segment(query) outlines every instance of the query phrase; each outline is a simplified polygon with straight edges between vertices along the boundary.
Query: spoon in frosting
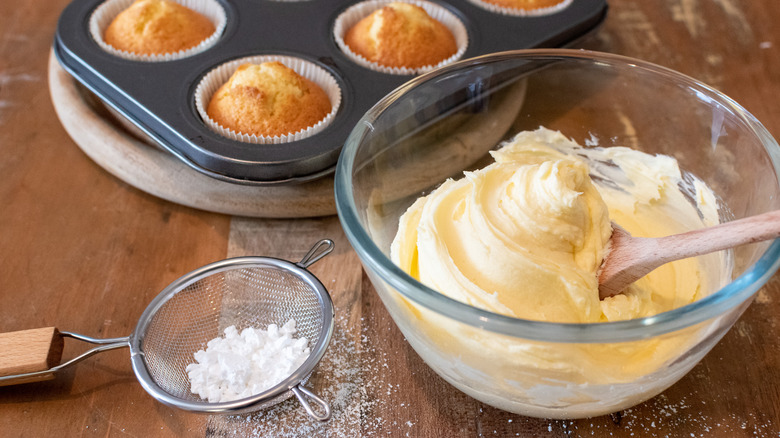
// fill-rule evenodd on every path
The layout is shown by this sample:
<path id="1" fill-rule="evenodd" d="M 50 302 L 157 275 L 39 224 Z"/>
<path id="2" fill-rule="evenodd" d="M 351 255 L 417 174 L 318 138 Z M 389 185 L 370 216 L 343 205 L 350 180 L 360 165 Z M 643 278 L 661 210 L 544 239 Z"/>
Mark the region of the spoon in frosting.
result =
<path id="1" fill-rule="evenodd" d="M 622 292 L 632 283 L 662 265 L 672 261 L 697 256 L 746 244 L 768 240 L 780 237 L 780 209 L 770 212 L 679 234 L 657 238 L 649 238 L 633 237 L 625 230 L 613 222 L 613 231 L 605 258 L 598 274 L 599 296 L 602 300 Z"/>

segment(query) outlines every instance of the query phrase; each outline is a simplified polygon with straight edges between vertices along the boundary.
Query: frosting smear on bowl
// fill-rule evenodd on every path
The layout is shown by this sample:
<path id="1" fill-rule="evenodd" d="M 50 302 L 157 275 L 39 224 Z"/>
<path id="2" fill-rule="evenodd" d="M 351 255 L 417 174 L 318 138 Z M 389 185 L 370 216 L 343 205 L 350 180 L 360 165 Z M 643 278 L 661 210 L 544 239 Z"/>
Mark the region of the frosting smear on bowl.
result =
<path id="1" fill-rule="evenodd" d="M 427 286 L 471 306 L 519 318 L 553 322 L 592 323 L 645 317 L 685 305 L 722 285 L 723 259 L 717 255 L 681 260 L 663 266 L 635 283 L 622 294 L 599 301 L 597 273 L 607 250 L 613 220 L 635 236 L 659 237 L 719 223 L 714 194 L 704 184 L 687 174 L 685 180 L 676 161 L 670 156 L 653 155 L 623 147 L 583 148 L 557 131 L 541 128 L 520 133 L 492 154 L 495 162 L 458 180 L 448 180 L 427 196 L 419 198 L 400 219 L 399 229 L 390 249 L 393 262 Z"/>

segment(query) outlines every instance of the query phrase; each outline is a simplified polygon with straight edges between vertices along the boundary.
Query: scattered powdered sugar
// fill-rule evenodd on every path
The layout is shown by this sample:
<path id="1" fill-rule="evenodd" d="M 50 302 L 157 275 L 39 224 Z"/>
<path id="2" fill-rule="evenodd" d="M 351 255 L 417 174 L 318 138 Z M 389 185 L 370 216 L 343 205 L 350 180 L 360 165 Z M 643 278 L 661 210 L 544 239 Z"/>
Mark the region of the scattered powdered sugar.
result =
<path id="1" fill-rule="evenodd" d="M 707 402 L 703 400 L 695 400 L 691 401 L 685 396 L 672 400 L 663 393 L 645 403 L 652 407 L 653 417 L 648 417 L 640 414 L 638 409 L 630 408 L 622 412 L 621 422 L 624 429 L 636 432 L 648 437 L 674 437 L 666 430 L 687 430 L 687 436 L 699 438 L 705 438 L 711 436 L 730 436 L 775 437 L 780 436 L 773 424 L 765 419 L 761 419 L 752 413 L 748 413 L 747 417 L 733 413 L 719 419 L 703 412 L 703 407 Z"/>
<path id="2" fill-rule="evenodd" d="M 318 422 L 309 417 L 294 397 L 254 413 L 239 415 L 217 415 L 207 418 L 206 436 L 229 438 L 236 437 L 267 438 L 328 437 L 431 436 L 435 432 L 426 431 L 415 419 L 415 405 L 389 374 L 391 361 L 387 356 L 396 353 L 383 351 L 375 347 L 375 334 L 365 327 L 355 327 L 348 312 L 336 312 L 334 333 L 325 355 L 305 385 L 331 405 L 332 417 L 327 423 Z M 673 397 L 662 394 L 644 403 L 644 408 L 636 407 L 609 416 L 579 420 L 544 420 L 505 413 L 501 430 L 494 430 L 498 422 L 482 423 L 475 436 L 587 436 L 673 438 L 680 436 L 699 438 L 714 436 L 769 438 L 780 437 L 776 422 L 754 414 L 728 414 L 723 417 L 705 413 L 697 404 L 706 403 L 693 394 Z M 472 421 L 479 423 L 483 420 L 477 415 Z M 712 403 L 726 403 L 724 399 Z"/>
<path id="3" fill-rule="evenodd" d="M 336 314 L 334 332 L 326 353 L 305 385 L 330 405 L 332 416 L 328 422 L 316 422 L 309 416 L 294 397 L 262 410 L 249 414 L 208 417 L 207 435 L 223 437 L 277 438 L 320 437 L 366 437 L 386 435 L 391 430 L 402 436 L 419 436 L 416 422 L 394 420 L 381 415 L 391 407 L 402 412 L 413 409 L 409 400 L 404 399 L 399 385 L 389 382 L 387 353 L 378 351 L 364 328 L 351 326 L 349 313 L 341 309 Z"/>
<path id="4" fill-rule="evenodd" d="M 598 436 L 666 438 L 689 437 L 693 438 L 724 437 L 746 437 L 765 438 L 780 437 L 780 433 L 773 422 L 750 412 L 746 416 L 734 413 L 721 417 L 717 417 L 706 414 L 699 405 L 707 405 L 706 401 L 696 399 L 692 401 L 685 396 L 673 400 L 663 393 L 644 403 L 644 408 L 635 407 L 607 416 L 612 421 L 604 422 L 603 418 L 580 420 L 554 420 L 549 423 L 548 431 L 559 430 L 566 436 Z"/>
<path id="5" fill-rule="evenodd" d="M 303 337 L 297 339 L 292 336 L 296 333 L 296 322 L 292 318 L 280 328 L 275 324 L 270 324 L 266 330 L 251 328 L 246 328 L 239 333 L 235 326 L 227 327 L 224 331 L 224 337 L 218 337 L 208 341 L 206 350 L 200 350 L 194 354 L 195 363 L 190 364 L 186 368 L 191 384 L 191 391 L 212 403 L 230 401 L 248 397 L 262 392 L 271 388 L 292 374 L 308 358 L 310 351 L 307 338 Z"/>
<path id="6" fill-rule="evenodd" d="M 385 351 L 375 345 L 377 333 L 368 328 L 369 319 L 376 317 L 369 313 L 363 318 L 352 315 L 345 309 L 336 312 L 334 333 L 325 355 L 305 385 L 330 405 L 333 418 L 324 423 L 313 420 L 294 397 L 253 413 L 238 415 L 215 415 L 207 418 L 206 435 L 225 438 L 239 437 L 260 438 L 326 437 L 433 436 L 434 432 L 426 431 L 419 417 L 414 403 L 392 375 L 391 357 L 398 351 Z M 468 436 L 588 436 L 670 438 L 681 436 L 699 438 L 714 436 L 732 436 L 762 438 L 779 438 L 778 424 L 769 416 L 756 413 L 729 413 L 724 415 L 707 412 L 700 404 L 721 403 L 738 403 L 739 400 L 716 399 L 704 401 L 695 394 L 661 394 L 639 406 L 609 416 L 579 420 L 544 420 L 504 413 L 486 421 L 481 418 L 483 408 L 471 421 L 477 424 L 477 433 Z M 355 318 L 368 324 L 356 324 Z"/>

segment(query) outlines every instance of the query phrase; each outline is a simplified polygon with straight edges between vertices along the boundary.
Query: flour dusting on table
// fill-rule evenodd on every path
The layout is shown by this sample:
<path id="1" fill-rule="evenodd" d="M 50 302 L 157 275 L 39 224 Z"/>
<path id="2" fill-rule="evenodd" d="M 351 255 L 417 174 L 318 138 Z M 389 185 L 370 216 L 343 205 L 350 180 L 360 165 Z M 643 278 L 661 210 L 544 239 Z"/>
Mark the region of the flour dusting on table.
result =
<path id="1" fill-rule="evenodd" d="M 214 416 L 209 418 L 207 428 L 209 436 L 261 438 L 266 437 L 284 438 L 325 436 L 332 437 L 385 436 L 390 429 L 400 436 L 417 436 L 419 432 L 414 421 L 401 422 L 384 418 L 379 413 L 392 409 L 408 410 L 413 409 L 408 400 L 401 398 L 400 387 L 385 380 L 386 370 L 389 366 L 386 353 L 377 352 L 365 333 L 365 329 L 360 333 L 350 330 L 349 315 L 343 311 L 337 311 L 333 336 L 326 352 L 306 385 L 331 406 L 332 416 L 328 422 L 320 423 L 312 420 L 294 397 L 267 409 L 246 415 Z M 368 352 L 374 353 L 379 359 L 370 361 L 360 357 Z M 373 397 L 371 393 L 382 394 L 383 398 Z"/>

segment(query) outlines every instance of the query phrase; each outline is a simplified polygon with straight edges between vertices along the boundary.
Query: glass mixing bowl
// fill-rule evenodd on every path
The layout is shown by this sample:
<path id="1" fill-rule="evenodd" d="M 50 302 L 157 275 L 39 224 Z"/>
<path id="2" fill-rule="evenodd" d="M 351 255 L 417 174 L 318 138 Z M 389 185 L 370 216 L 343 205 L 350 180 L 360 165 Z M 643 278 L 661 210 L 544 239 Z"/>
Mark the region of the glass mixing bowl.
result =
<path id="1" fill-rule="evenodd" d="M 517 132 L 542 126 L 559 131 L 581 144 L 619 145 L 675 157 L 682 168 L 703 180 L 718 195 L 721 221 L 748 216 L 780 208 L 780 147 L 763 126 L 740 105 L 707 85 L 663 67 L 615 55 L 576 50 L 537 49 L 494 54 L 462 61 L 414 79 L 379 101 L 357 124 L 344 146 L 335 175 L 335 197 L 341 224 L 384 304 L 410 344 L 432 369 L 460 390 L 485 403 L 515 413 L 536 417 L 568 419 L 601 415 L 621 410 L 653 397 L 681 378 L 718 342 L 780 265 L 780 242 L 753 244 L 732 250 L 733 269 L 728 284 L 692 304 L 650 317 L 609 323 L 573 324 L 525 320 L 492 313 L 461 303 L 423 285 L 391 262 L 389 254 L 400 216 L 415 199 L 430 192 L 448 177 L 459 178 L 463 170 L 485 166 L 487 152 Z"/>

